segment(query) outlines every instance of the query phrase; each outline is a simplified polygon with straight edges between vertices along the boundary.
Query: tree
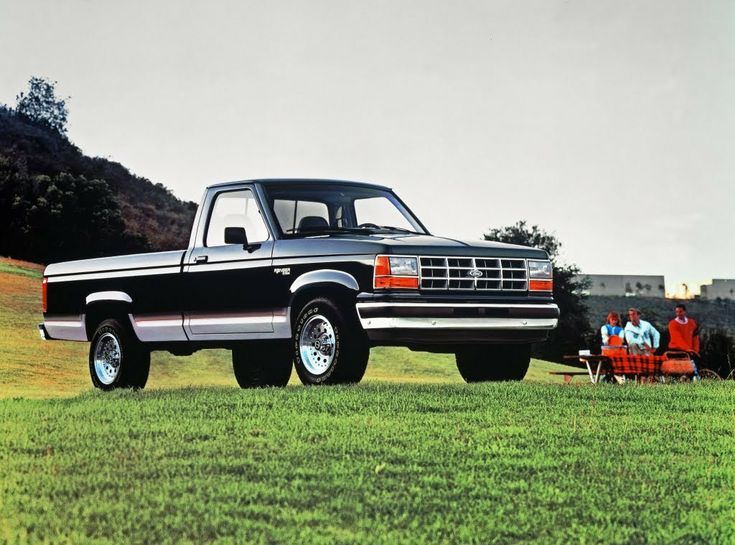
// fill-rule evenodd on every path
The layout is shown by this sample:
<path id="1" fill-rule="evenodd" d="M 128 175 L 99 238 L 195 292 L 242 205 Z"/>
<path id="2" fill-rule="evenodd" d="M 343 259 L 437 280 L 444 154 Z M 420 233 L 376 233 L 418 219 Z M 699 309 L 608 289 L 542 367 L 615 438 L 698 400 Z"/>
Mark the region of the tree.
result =
<path id="1" fill-rule="evenodd" d="M 0 217 L 4 219 L 0 224 L 0 254 L 46 263 L 56 261 L 147 250 L 146 241 L 142 237 L 126 232 L 120 208 L 107 183 L 102 180 L 88 180 L 83 177 L 62 173 L 52 177 L 44 175 L 30 176 L 20 171 L 0 154 Z"/>
<path id="2" fill-rule="evenodd" d="M 712 369 L 723 377 L 729 377 L 733 371 L 735 364 L 735 342 L 726 330 L 720 329 L 705 331 L 701 338 L 701 346 L 700 351 L 701 359 L 700 366 L 705 368 Z"/>
<path id="3" fill-rule="evenodd" d="M 578 280 L 580 269 L 575 265 L 563 265 L 558 262 L 559 254 L 562 244 L 556 237 L 535 225 L 529 227 L 526 221 L 518 221 L 516 224 L 500 228 L 494 228 L 484 235 L 484 240 L 489 240 L 535 247 L 545 250 L 548 254 L 553 266 L 553 295 L 561 314 L 557 328 L 551 333 L 548 341 L 534 346 L 533 352 L 534 356 L 555 361 L 563 361 L 562 356 L 566 354 L 576 354 L 579 348 L 587 347 L 592 334 L 587 315 L 588 310 L 584 302 L 583 290 L 588 289 L 588 280 Z"/>
<path id="4" fill-rule="evenodd" d="M 68 109 L 66 105 L 66 99 L 56 97 L 55 87 L 57 82 L 53 82 L 40 77 L 31 77 L 28 83 L 28 94 L 22 92 L 16 96 L 16 110 L 19 114 L 49 127 L 62 135 L 66 135 L 67 130 L 66 126 L 68 114 Z"/>

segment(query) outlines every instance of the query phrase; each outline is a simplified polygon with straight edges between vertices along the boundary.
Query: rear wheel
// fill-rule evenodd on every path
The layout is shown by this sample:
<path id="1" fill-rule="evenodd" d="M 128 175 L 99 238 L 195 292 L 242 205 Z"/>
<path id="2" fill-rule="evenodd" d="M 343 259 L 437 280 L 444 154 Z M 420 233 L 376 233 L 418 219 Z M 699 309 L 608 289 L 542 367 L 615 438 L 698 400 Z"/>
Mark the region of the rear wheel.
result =
<path id="1" fill-rule="evenodd" d="M 309 302 L 301 309 L 295 323 L 292 348 L 296 370 L 303 384 L 308 385 L 327 384 L 356 383 L 361 380 L 365 372 L 369 356 L 369 345 L 355 314 L 341 309 L 331 299 L 319 298 Z"/>
<path id="2" fill-rule="evenodd" d="M 292 359 L 289 342 L 287 341 L 278 343 L 262 342 L 245 345 L 237 347 L 232 350 L 232 356 L 233 368 L 236 380 L 241 388 L 272 387 L 281 387 L 287 385 L 292 371 Z"/>
<path id="3" fill-rule="evenodd" d="M 143 388 L 147 382 L 150 366 L 150 353 L 135 337 L 129 326 L 115 319 L 109 319 L 102 322 L 96 330 L 91 343 L 89 355 L 89 371 L 94 386 L 99 389 L 107 391 L 119 388 Z"/>
<path id="4" fill-rule="evenodd" d="M 706 368 L 702 368 L 698 370 L 699 376 L 698 380 L 706 382 L 719 381 L 723 380 L 721 376 L 716 372 L 710 369 Z"/>
<path id="5" fill-rule="evenodd" d="M 490 345 L 488 346 L 473 346 L 464 348 L 456 352 L 456 361 L 459 372 L 467 383 L 490 381 L 519 381 L 523 379 L 528 369 L 530 362 L 530 345 Z"/>

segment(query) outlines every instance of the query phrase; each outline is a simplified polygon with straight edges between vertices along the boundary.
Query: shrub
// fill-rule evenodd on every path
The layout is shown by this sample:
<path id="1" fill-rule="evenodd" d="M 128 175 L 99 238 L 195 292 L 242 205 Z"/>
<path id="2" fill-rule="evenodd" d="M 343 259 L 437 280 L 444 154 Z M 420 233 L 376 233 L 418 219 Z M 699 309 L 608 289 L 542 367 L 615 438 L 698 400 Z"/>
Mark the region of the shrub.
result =
<path id="1" fill-rule="evenodd" d="M 735 362 L 735 342 L 731 336 L 724 330 L 720 329 L 715 329 L 706 331 L 700 335 L 700 352 L 701 358 L 700 367 L 707 368 L 713 370 L 723 377 L 731 376 Z"/>

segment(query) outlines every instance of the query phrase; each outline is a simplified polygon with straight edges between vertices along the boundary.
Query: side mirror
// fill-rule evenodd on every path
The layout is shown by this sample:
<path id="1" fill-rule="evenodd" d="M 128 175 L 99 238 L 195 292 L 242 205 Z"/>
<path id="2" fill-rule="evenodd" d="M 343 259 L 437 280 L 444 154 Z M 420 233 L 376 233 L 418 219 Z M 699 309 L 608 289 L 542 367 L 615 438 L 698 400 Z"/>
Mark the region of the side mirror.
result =
<path id="1" fill-rule="evenodd" d="M 245 228 L 241 227 L 226 227 L 224 237 L 225 244 L 233 244 L 242 245 L 243 249 L 251 253 L 261 247 L 261 244 L 249 244 L 248 242 Z"/>
<path id="2" fill-rule="evenodd" d="M 244 247 L 248 245 L 248 243 L 245 229 L 242 227 L 225 227 L 224 240 L 225 244 L 239 244 Z"/>

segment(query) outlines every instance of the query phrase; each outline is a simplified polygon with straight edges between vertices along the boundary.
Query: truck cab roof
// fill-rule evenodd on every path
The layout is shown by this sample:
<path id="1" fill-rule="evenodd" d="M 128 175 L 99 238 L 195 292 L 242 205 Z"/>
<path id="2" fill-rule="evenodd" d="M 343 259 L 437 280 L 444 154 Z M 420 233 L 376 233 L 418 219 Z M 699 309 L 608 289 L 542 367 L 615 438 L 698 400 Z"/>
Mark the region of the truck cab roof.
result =
<path id="1" fill-rule="evenodd" d="M 249 179 L 234 181 L 224 182 L 208 185 L 207 189 L 226 187 L 239 185 L 245 183 L 256 183 L 264 185 L 289 184 L 313 184 L 326 185 L 330 184 L 341 185 L 349 185 L 367 187 L 386 190 L 393 190 L 389 187 L 372 183 L 356 181 L 331 179 L 309 178 L 267 178 L 265 179 Z"/>

